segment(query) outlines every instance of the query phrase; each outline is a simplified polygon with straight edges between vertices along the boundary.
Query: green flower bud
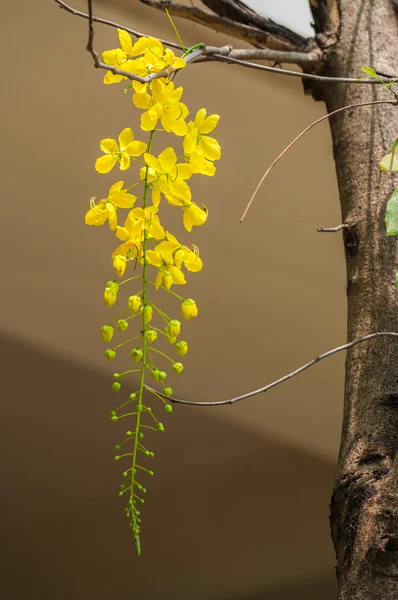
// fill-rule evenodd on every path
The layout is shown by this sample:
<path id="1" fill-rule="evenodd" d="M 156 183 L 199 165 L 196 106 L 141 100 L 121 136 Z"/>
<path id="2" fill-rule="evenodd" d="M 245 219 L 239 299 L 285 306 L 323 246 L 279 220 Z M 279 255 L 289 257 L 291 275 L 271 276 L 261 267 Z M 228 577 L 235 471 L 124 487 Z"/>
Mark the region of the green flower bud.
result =
<path id="1" fill-rule="evenodd" d="M 116 415 L 117 414 L 116 411 L 111 411 L 110 414 L 111 417 Z"/>
<path id="2" fill-rule="evenodd" d="M 174 363 L 172 367 L 172 370 L 176 373 L 178 374 L 182 372 L 183 368 L 183 367 L 182 363 Z"/>
<path id="3" fill-rule="evenodd" d="M 136 398 L 136 393 L 131 393 L 129 397 L 131 401 L 132 400 L 135 400 Z"/>
<path id="4" fill-rule="evenodd" d="M 151 476 L 155 475 L 154 474 L 154 472 L 150 470 L 149 469 L 148 474 Z"/>
<path id="5" fill-rule="evenodd" d="M 111 421 L 117 421 L 118 419 L 117 415 L 114 415 L 111 417 Z"/>
<path id="6" fill-rule="evenodd" d="M 159 374 L 159 381 L 164 381 L 167 377 L 167 373 L 163 371 L 160 371 Z"/>
<path id="7" fill-rule="evenodd" d="M 116 461 L 120 460 L 120 456 L 114 456 L 114 460 Z"/>
<path id="8" fill-rule="evenodd" d="M 181 312 L 183 317 L 187 320 L 194 318 L 198 316 L 198 309 L 196 304 L 194 300 L 190 299 L 186 299 L 181 305 Z"/>
<path id="9" fill-rule="evenodd" d="M 122 475 L 125 479 L 128 475 L 128 472 L 126 471 L 122 473 Z"/>
<path id="10" fill-rule="evenodd" d="M 162 423 L 160 422 L 158 422 L 157 427 L 158 431 L 163 432 L 164 432 L 164 427 Z"/>
<path id="11" fill-rule="evenodd" d="M 120 446 L 119 444 L 116 444 L 114 447 L 115 450 L 118 451 L 119 451 L 121 447 Z"/>
<path id="12" fill-rule="evenodd" d="M 108 360 L 112 360 L 116 358 L 116 352 L 114 350 L 110 349 L 108 349 L 107 351 L 106 349 L 105 355 Z"/>
<path id="13" fill-rule="evenodd" d="M 121 389 L 121 384 L 118 382 L 114 382 L 112 385 L 112 387 L 113 391 L 117 392 L 118 391 Z"/>
<path id="14" fill-rule="evenodd" d="M 138 349 L 135 349 L 131 350 L 130 354 L 132 358 L 135 362 L 139 362 L 142 358 L 143 354 L 142 350 Z"/>
<path id="15" fill-rule="evenodd" d="M 129 429 L 127 432 L 126 430 L 126 435 L 128 436 L 132 436 L 133 435 L 133 431 L 132 433 Z"/>
<path id="16" fill-rule="evenodd" d="M 188 344 L 184 341 L 180 341 L 175 344 L 175 348 L 177 352 L 180 356 L 184 356 L 188 351 Z"/>
<path id="17" fill-rule="evenodd" d="M 130 296 L 128 299 L 128 305 L 131 312 L 133 313 L 137 312 L 141 305 L 141 298 L 137 295 L 133 295 L 135 296 Z"/>
<path id="18" fill-rule="evenodd" d="M 149 343 L 153 343 L 157 338 L 157 332 L 154 330 L 149 330 L 147 331 L 146 332 L 146 339 L 148 342 Z"/>
<path id="19" fill-rule="evenodd" d="M 172 411 L 173 410 L 171 405 L 169 404 L 165 404 L 164 408 L 167 413 L 171 413 Z"/>
<path id="20" fill-rule="evenodd" d="M 151 376 L 155 381 L 159 381 L 159 377 L 160 371 L 157 369 L 153 369 L 151 372 Z"/>
<path id="21" fill-rule="evenodd" d="M 176 337 L 179 335 L 180 331 L 181 323 L 177 320 L 171 320 L 165 329 L 166 334 L 170 337 Z"/>
<path id="22" fill-rule="evenodd" d="M 168 343 L 173 344 L 175 343 L 177 338 L 175 337 L 173 337 L 166 335 L 166 339 Z"/>
<path id="23" fill-rule="evenodd" d="M 153 311 L 152 306 L 147 305 L 147 306 L 144 307 L 145 319 L 146 324 L 150 323 L 150 322 L 152 319 L 153 315 Z"/>
<path id="24" fill-rule="evenodd" d="M 166 397 L 170 397 L 172 394 L 172 388 L 170 387 L 166 387 L 163 389 L 163 393 Z"/>
<path id="25" fill-rule="evenodd" d="M 114 373 L 113 376 L 115 379 L 119 379 L 120 378 L 120 374 L 116 373 Z"/>
<path id="26" fill-rule="evenodd" d="M 102 340 L 106 341 L 107 342 L 111 341 L 112 337 L 113 337 L 114 331 L 113 327 L 109 325 L 103 325 L 105 326 L 101 327 L 100 333 Z"/>
<path id="27" fill-rule="evenodd" d="M 127 330 L 129 325 L 127 321 L 123 319 L 119 319 L 117 323 L 117 327 L 120 331 L 124 332 L 123 331 Z"/>
<path id="28" fill-rule="evenodd" d="M 104 300 L 106 305 L 110 307 L 114 305 L 116 301 L 119 288 L 118 284 L 112 281 L 108 281 L 106 289 L 105 287 L 104 296 Z"/>

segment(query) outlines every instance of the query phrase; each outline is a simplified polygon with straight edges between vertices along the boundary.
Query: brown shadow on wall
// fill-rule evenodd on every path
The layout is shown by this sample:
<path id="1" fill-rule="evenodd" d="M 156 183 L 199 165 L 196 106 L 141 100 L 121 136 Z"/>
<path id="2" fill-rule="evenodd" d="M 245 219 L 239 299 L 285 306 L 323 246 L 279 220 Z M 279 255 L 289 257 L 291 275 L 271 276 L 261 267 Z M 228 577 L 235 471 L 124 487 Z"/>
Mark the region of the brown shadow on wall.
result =
<path id="1" fill-rule="evenodd" d="M 1 514 L 2 546 L 0 588 L 4 600 L 36 599 L 73 600 L 177 599 L 208 600 L 219 598 L 327 600 L 334 597 L 334 558 L 328 530 L 328 504 L 335 466 L 315 456 L 220 419 L 213 409 L 175 407 L 171 416 L 164 413 L 165 433 L 148 435 L 148 445 L 157 454 L 151 464 L 156 476 L 147 481 L 148 495 L 143 511 L 142 558 L 137 558 L 118 493 L 123 467 L 113 461 L 113 445 L 130 425 L 109 422 L 109 415 L 114 399 L 108 378 L 6 337 L 1 340 L 2 417 L 0 426 Z"/>

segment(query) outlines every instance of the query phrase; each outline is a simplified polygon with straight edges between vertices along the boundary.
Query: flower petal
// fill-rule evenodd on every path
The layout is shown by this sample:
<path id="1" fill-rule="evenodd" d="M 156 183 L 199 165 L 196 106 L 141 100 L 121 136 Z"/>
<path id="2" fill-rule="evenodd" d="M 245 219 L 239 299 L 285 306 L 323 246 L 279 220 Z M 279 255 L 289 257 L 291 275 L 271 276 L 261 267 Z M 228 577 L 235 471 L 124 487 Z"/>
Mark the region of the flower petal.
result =
<path id="1" fill-rule="evenodd" d="M 106 138 L 106 139 L 101 140 L 100 145 L 101 150 L 105 153 L 108 154 L 117 154 L 119 150 L 118 144 L 117 144 L 116 140 L 110 138 Z"/>
<path id="2" fill-rule="evenodd" d="M 214 114 L 206 118 L 203 123 L 199 128 L 199 133 L 202 134 L 206 134 L 212 132 L 216 127 L 221 116 Z"/>
<path id="3" fill-rule="evenodd" d="M 121 170 L 125 170 L 129 168 L 130 166 L 130 159 L 129 155 L 125 152 L 122 152 L 120 156 L 120 168 Z"/>
<path id="4" fill-rule="evenodd" d="M 176 163 L 177 157 L 175 152 L 173 148 L 169 147 L 162 151 L 159 155 L 159 161 L 164 173 L 169 173 Z"/>
<path id="5" fill-rule="evenodd" d="M 130 156 L 135 157 L 141 156 L 145 151 L 147 147 L 146 143 L 136 140 L 127 145 L 124 149 L 124 152 Z"/>
<path id="6" fill-rule="evenodd" d="M 117 28 L 120 45 L 122 49 L 126 54 L 130 56 L 133 48 L 132 39 L 129 33 L 122 29 Z"/>
<path id="7" fill-rule="evenodd" d="M 134 138 L 133 134 L 132 129 L 128 127 L 123 130 L 119 135 L 118 140 L 119 138 L 119 142 L 120 150 L 123 152 L 127 145 L 134 141 Z"/>
<path id="8" fill-rule="evenodd" d="M 212 161 L 217 160 L 221 157 L 221 149 L 219 143 L 215 139 L 208 136 L 203 136 L 200 138 L 199 145 L 203 152 L 205 158 Z"/>
<path id="9" fill-rule="evenodd" d="M 109 154 L 107 154 L 101 157 L 100 157 L 96 160 L 95 167 L 96 171 L 103 174 L 110 172 L 110 170 L 114 167 L 117 162 L 117 159 Z"/>

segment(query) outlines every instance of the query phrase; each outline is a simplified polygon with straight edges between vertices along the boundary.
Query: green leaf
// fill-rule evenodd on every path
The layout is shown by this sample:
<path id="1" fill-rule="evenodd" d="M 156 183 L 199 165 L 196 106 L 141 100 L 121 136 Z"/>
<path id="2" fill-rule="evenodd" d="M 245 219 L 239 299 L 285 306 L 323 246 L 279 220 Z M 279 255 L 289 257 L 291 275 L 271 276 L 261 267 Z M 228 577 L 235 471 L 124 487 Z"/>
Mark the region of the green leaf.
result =
<path id="1" fill-rule="evenodd" d="M 362 71 L 369 75 L 369 76 L 373 77 L 377 77 L 376 73 L 374 69 L 369 67 L 361 67 Z"/>
<path id="2" fill-rule="evenodd" d="M 386 235 L 391 236 L 398 236 L 398 186 L 393 192 L 393 193 L 387 204 L 386 215 L 385 219 L 386 225 Z"/>
<path id="3" fill-rule="evenodd" d="M 383 157 L 380 163 L 380 171 L 387 171 L 398 172 L 398 154 L 396 152 L 398 145 L 398 138 L 391 147 L 389 153 Z"/>

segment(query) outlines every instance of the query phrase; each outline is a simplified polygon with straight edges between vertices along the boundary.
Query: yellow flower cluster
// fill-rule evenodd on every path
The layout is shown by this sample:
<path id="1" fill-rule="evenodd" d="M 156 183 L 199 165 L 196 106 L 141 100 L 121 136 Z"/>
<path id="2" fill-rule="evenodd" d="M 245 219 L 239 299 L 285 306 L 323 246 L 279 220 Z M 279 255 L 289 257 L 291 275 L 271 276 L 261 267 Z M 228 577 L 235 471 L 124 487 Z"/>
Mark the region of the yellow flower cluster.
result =
<path id="1" fill-rule="evenodd" d="M 158 422 L 151 409 L 144 405 L 143 389 L 151 392 L 165 403 L 166 412 L 171 412 L 171 406 L 165 399 L 171 397 L 172 389 L 164 383 L 167 373 L 157 367 L 155 359 L 160 356 L 172 362 L 172 371 L 178 375 L 183 369 L 183 365 L 152 345 L 159 340 L 158 333 L 173 346 L 180 357 L 188 352 L 187 342 L 178 340 L 181 329 L 180 321 L 171 318 L 149 299 L 149 286 L 167 291 L 181 300 L 180 311 L 183 318 L 189 320 L 198 316 L 198 309 L 194 300 L 182 297 L 170 290 L 173 284 L 182 285 L 186 283 L 184 271 L 199 272 L 203 267 L 197 246 L 187 247 L 163 227 L 159 218 L 159 210 L 162 199 L 182 212 L 183 225 L 187 231 L 206 222 L 208 208 L 193 201 L 189 181 L 193 175 L 214 176 L 216 169 L 214 164 L 221 156 L 221 149 L 213 133 L 219 121 L 219 115 L 208 115 L 205 109 L 199 110 L 193 120 L 187 121 L 189 110 L 182 101 L 183 87 L 176 88 L 169 75 L 187 65 L 183 58 L 178 57 L 154 38 L 140 38 L 134 44 L 128 32 L 118 29 L 120 48 L 103 52 L 103 61 L 108 65 L 139 76 L 156 75 L 148 84 L 133 82 L 128 89 L 133 89 L 132 102 L 141 112 L 141 130 L 150 134 L 147 142 L 136 140 L 131 128 L 127 127 L 118 135 L 118 139 L 105 138 L 100 143 L 102 154 L 94 163 L 97 173 L 107 174 L 118 165 L 121 171 L 127 172 L 133 164 L 137 163 L 137 175 L 131 185 L 119 180 L 111 186 L 106 197 L 97 202 L 92 198 L 85 219 L 86 225 L 101 226 L 107 222 L 120 242 L 112 254 L 116 279 L 122 278 L 130 265 L 133 276 L 121 281 L 109 281 L 104 291 L 104 302 L 111 307 L 116 303 L 120 285 L 130 282 L 141 287 L 128 298 L 124 317 L 120 314 L 100 330 L 103 341 L 110 342 L 115 332 L 112 322 L 117 321 L 116 328 L 123 334 L 129 327 L 130 320 L 140 315 L 142 322 L 138 335 L 106 350 L 105 355 L 110 360 L 116 359 L 116 350 L 127 344 L 133 345 L 130 351 L 133 367 L 120 374 L 116 374 L 112 389 L 119 392 L 124 385 L 124 378 L 131 373 L 140 372 L 138 389 L 129 395 L 129 399 L 111 413 L 111 420 L 116 421 L 123 416 L 136 415 L 135 432 L 128 432 L 128 440 L 132 443 L 130 485 L 122 484 L 120 496 L 129 490 L 129 501 L 126 510 L 138 549 L 139 545 L 140 518 L 137 508 L 137 490 L 144 489 L 134 479 L 138 464 L 138 452 L 143 449 L 139 442 L 141 422 L 147 412 L 155 419 L 159 432 L 164 430 L 163 424 Z M 182 140 L 180 157 L 170 145 L 156 155 L 151 152 L 154 133 L 159 131 L 159 138 L 170 132 Z M 107 84 L 118 83 L 127 77 L 108 71 L 103 81 Z M 161 393 L 156 392 L 145 384 L 147 374 L 164 387 Z M 136 404 L 136 411 L 120 415 L 120 410 L 131 402 Z M 142 197 L 132 194 L 130 190 L 141 184 L 144 188 Z M 128 211 L 120 222 L 118 212 L 121 208 Z M 160 320 L 160 327 L 148 323 Z M 154 270 L 155 275 L 152 282 L 149 273 Z M 141 267 L 141 274 L 135 275 L 137 267 Z M 146 456 L 154 455 L 146 450 Z"/>

